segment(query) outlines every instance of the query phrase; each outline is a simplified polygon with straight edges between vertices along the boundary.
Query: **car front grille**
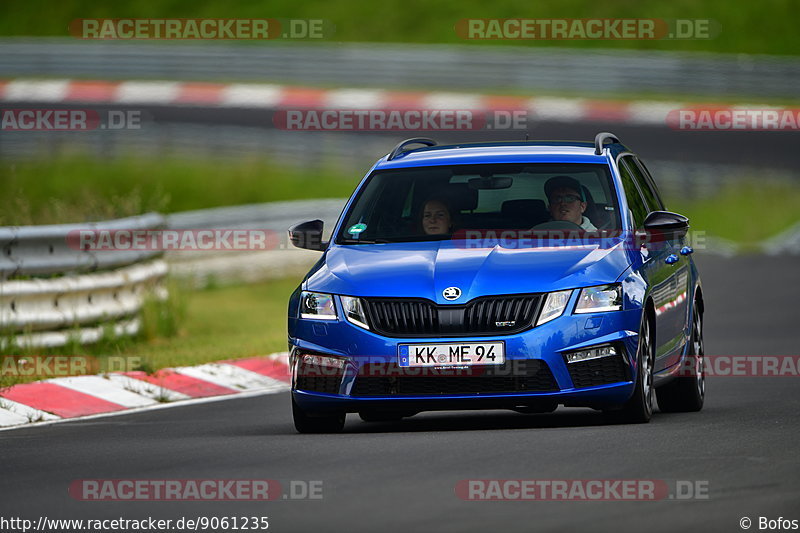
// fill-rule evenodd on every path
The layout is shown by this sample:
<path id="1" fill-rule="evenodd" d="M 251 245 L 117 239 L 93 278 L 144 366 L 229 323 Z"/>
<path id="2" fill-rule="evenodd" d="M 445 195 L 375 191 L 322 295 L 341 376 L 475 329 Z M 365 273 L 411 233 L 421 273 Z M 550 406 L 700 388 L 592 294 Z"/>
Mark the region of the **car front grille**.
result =
<path id="1" fill-rule="evenodd" d="M 374 396 L 413 395 L 426 396 L 495 393 L 548 392 L 560 390 L 547 364 L 539 360 L 511 360 L 502 365 L 474 366 L 456 369 L 435 369 L 428 367 L 400 367 L 394 363 L 378 364 L 366 364 L 362 366 L 351 391 L 351 396 Z"/>
<path id="2" fill-rule="evenodd" d="M 579 388 L 595 386 L 627 381 L 631 379 L 629 375 L 628 368 L 621 355 L 616 355 L 572 363 L 567 363 L 567 367 L 575 388 Z"/>
<path id="3" fill-rule="evenodd" d="M 378 333 L 389 337 L 422 336 L 497 335 L 517 333 L 530 327 L 541 305 L 542 295 L 538 294 L 496 296 L 476 298 L 465 305 L 438 305 L 430 300 L 406 298 L 363 298 L 366 314 L 371 327 Z"/>

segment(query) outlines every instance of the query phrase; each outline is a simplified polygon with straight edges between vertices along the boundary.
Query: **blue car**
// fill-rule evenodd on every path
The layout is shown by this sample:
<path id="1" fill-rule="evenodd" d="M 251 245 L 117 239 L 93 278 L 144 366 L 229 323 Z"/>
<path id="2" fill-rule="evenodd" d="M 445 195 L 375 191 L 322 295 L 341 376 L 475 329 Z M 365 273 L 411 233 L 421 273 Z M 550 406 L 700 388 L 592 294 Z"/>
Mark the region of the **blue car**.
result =
<path id="1" fill-rule="evenodd" d="M 373 166 L 355 190 L 333 230 L 327 234 L 320 219 L 292 226 L 288 234 L 294 246 L 323 252 L 289 300 L 288 336 L 292 374 L 292 407 L 296 430 L 305 433 L 342 431 L 347 413 L 358 413 L 364 421 L 398 420 L 426 410 L 509 409 L 525 413 L 551 412 L 560 405 L 595 408 L 617 422 L 641 423 L 650 421 L 656 399 L 661 411 L 699 411 L 705 399 L 702 332 L 703 292 L 688 240 L 688 218 L 666 210 L 653 178 L 639 158 L 610 133 L 603 132 L 592 142 L 493 142 L 442 146 L 425 137 L 403 141 Z"/>

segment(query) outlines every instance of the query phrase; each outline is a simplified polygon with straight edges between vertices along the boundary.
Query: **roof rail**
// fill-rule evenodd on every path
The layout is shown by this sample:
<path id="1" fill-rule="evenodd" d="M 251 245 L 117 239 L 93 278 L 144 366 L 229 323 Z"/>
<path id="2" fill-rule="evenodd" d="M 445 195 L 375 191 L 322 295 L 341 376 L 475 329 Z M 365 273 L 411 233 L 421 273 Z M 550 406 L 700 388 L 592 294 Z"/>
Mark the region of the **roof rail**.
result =
<path id="1" fill-rule="evenodd" d="M 404 140 L 399 143 L 395 147 L 389 155 L 387 161 L 391 161 L 392 160 L 399 155 L 404 152 L 405 147 L 410 144 L 422 144 L 428 146 L 436 146 L 437 142 L 429 138 L 420 138 L 412 138 Z"/>
<path id="2" fill-rule="evenodd" d="M 596 135 L 594 143 L 595 145 L 595 155 L 601 155 L 603 151 L 603 145 L 606 140 L 610 140 L 614 143 L 618 143 L 621 141 L 614 134 L 607 132 L 601 132 Z"/>

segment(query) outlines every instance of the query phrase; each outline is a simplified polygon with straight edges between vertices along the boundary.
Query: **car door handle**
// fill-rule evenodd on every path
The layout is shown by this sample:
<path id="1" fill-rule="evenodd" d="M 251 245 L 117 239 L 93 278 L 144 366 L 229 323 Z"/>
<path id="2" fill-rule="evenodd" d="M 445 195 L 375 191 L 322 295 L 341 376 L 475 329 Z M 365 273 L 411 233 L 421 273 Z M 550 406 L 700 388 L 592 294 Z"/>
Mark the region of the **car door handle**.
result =
<path id="1" fill-rule="evenodd" d="M 692 254 L 694 250 L 693 249 L 691 246 L 685 246 L 681 248 L 680 253 L 680 254 L 685 256 L 688 255 Z"/>
<path id="2" fill-rule="evenodd" d="M 665 263 L 671 265 L 675 264 L 679 261 L 679 257 L 678 256 L 674 254 L 669 254 L 665 259 Z"/>

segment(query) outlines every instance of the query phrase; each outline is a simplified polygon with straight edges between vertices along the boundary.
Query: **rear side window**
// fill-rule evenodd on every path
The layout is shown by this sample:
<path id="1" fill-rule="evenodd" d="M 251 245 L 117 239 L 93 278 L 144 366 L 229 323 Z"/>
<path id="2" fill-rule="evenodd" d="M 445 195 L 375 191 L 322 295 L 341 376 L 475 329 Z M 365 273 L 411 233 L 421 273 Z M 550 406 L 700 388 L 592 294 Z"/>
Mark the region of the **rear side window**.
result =
<path id="1" fill-rule="evenodd" d="M 625 194 L 628 204 L 633 216 L 634 224 L 636 228 L 641 228 L 646 217 L 650 210 L 647 207 L 636 185 L 634 177 L 623 160 L 620 160 L 619 169 Z"/>

